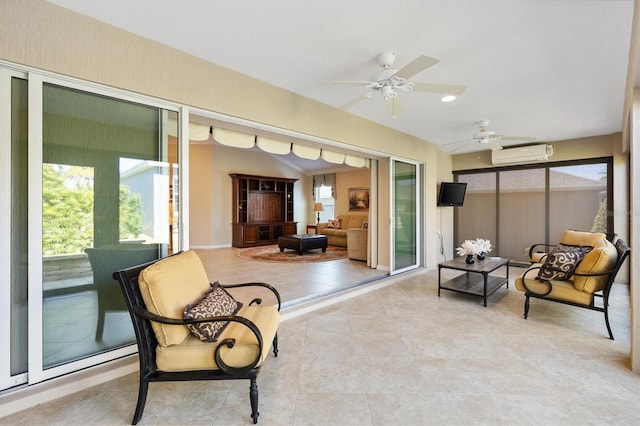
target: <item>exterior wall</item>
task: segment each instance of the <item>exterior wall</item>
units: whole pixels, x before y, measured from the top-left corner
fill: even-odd
[[[554,153],[549,160],[551,162],[581,159],[606,157],[613,156],[617,146],[621,146],[621,133],[613,133],[615,134],[551,142],[546,143],[553,146]],[[452,166],[453,170],[465,170],[497,167],[491,164],[491,150],[457,155],[453,156]]]
[[[0,59],[176,102],[199,108],[324,138],[354,146],[423,162],[435,163],[436,147],[424,141],[259,81],[89,18],[41,0],[6,0],[0,3],[0,26],[2,30],[2,42],[0,46]],[[435,203],[426,203],[426,223],[436,218]],[[383,252],[388,252],[388,232],[381,232],[378,244]],[[435,187],[435,174],[426,173],[425,187]],[[435,267],[435,256],[427,251],[427,266]],[[389,204],[381,204],[381,208],[386,209]],[[189,229],[196,229],[195,224],[190,224]],[[387,176],[381,173],[381,180]]]

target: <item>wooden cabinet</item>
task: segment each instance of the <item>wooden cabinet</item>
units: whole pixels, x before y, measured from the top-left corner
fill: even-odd
[[[294,214],[294,184],[298,179],[256,176],[237,174],[230,174],[232,181],[232,246],[237,247],[245,247],[272,244],[277,243],[278,236],[297,234],[297,222],[293,222]]]

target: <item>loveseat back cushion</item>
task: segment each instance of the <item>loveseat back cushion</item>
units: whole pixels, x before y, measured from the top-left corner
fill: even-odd
[[[143,270],[139,276],[139,284],[141,295],[149,312],[171,318],[182,319],[185,306],[192,303],[202,297],[210,289],[210,284],[202,262],[194,251],[186,251],[163,259]],[[191,333],[185,325],[171,325],[152,322],[152,326],[159,344],[164,347],[181,343]]]
[[[563,234],[561,241],[564,245],[579,246],[590,247],[595,248],[602,247],[606,246],[606,236],[604,233],[590,232],[570,230],[566,230]]]
[[[574,281],[575,288],[584,292],[593,293],[604,289],[609,279],[608,275],[582,277],[578,274],[596,274],[610,270],[614,267],[617,261],[617,251],[614,245],[604,238],[603,246],[595,248],[585,255],[583,259],[578,265],[575,270]]]
[[[202,298],[193,304],[187,305],[184,310],[184,319],[198,319],[210,317],[234,315],[242,307],[242,303],[238,302],[216,281]],[[201,340],[207,342],[215,342],[220,334],[227,325],[228,321],[213,321],[207,322],[188,324],[187,326],[192,333]]]
[[[363,221],[368,217],[365,215],[346,214],[344,215],[338,215],[336,219],[341,219],[342,223],[341,229],[345,229],[356,228],[361,228]]]

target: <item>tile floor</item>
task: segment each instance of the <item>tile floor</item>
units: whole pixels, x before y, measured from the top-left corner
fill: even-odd
[[[602,314],[591,311],[533,299],[528,321],[522,318],[523,296],[511,285],[493,294],[486,309],[479,298],[445,291],[437,298],[437,271],[421,270],[358,287],[358,296],[296,316],[297,307],[286,310],[280,328],[280,355],[267,360],[259,377],[261,425],[409,425],[428,424],[583,425],[587,424],[636,425],[640,423],[640,376],[629,371],[630,333],[628,313],[628,285],[615,284],[611,301],[611,321],[616,341],[608,340]],[[152,383],[141,424],[251,424],[247,381],[226,382]],[[137,374],[130,375],[1,419],[1,425],[68,424],[128,425],[133,414],[137,393]],[[380,287],[388,280],[395,283],[366,293],[364,289]],[[511,283],[521,269],[511,268]]]

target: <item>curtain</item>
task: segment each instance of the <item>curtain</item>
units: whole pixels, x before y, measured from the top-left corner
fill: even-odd
[[[335,201],[336,197],[335,188],[336,177],[336,173],[331,173],[327,174],[313,175],[313,193],[315,196],[316,188],[323,186],[330,186],[332,189],[332,197]]]

